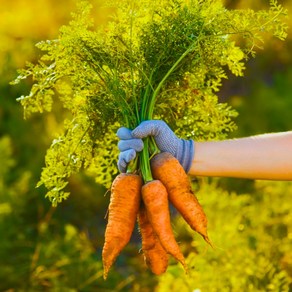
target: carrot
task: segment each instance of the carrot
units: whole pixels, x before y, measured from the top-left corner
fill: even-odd
[[[138,223],[140,232],[142,239],[142,249],[144,256],[144,260],[146,264],[154,274],[158,275],[162,274],[166,271],[168,264],[168,255],[165,250],[162,246],[153,229],[149,221],[145,207],[143,204],[141,204],[138,215]]]
[[[184,257],[180,250],[179,246],[176,241],[171,227],[170,216],[168,204],[168,196],[167,191],[163,184],[158,180],[153,180],[143,185],[142,190],[142,198],[146,208],[148,217],[151,224],[164,249],[182,264],[185,270],[187,269]]]
[[[169,153],[165,152],[161,152],[153,157],[151,160],[152,173],[154,178],[159,180],[166,186],[170,201],[173,205],[180,213],[193,230],[202,235],[206,242],[212,246],[207,233],[207,218],[200,204],[192,191],[190,182],[188,177],[178,160]]]
[[[141,200],[141,193],[142,179],[139,175],[122,173],[118,175],[112,183],[108,217],[108,221],[105,233],[105,242],[103,248],[102,255],[104,270],[104,279],[106,279],[110,268],[121,251],[126,246],[130,239],[134,228]]]

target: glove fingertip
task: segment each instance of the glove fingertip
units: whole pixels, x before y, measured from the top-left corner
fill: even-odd
[[[121,152],[119,156],[117,165],[119,170],[122,172],[126,172],[127,166],[129,162],[133,160],[136,156],[136,151],[134,149],[131,149]]]
[[[121,173],[125,173],[126,171],[127,164],[126,163],[122,157],[120,157],[117,164],[118,168]]]
[[[120,172],[121,173],[125,173],[126,172],[126,168],[125,168],[118,164],[118,168]]]
[[[132,138],[131,131],[131,130],[125,127],[120,127],[122,128],[119,128],[116,134],[117,135],[119,139],[130,139]]]

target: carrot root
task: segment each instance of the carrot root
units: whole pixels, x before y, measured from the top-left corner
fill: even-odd
[[[203,209],[192,190],[189,178],[180,164],[178,160],[169,153],[165,152],[158,153],[151,160],[151,166],[153,177],[163,183],[167,190],[170,201],[173,205],[180,213],[191,228],[200,234],[209,245],[212,245],[207,233],[207,218]]]
[[[134,228],[141,200],[141,194],[142,180],[139,175],[122,173],[117,176],[113,182],[111,189],[111,195],[108,213],[108,221],[105,233],[105,242],[103,247],[102,256],[104,271],[104,279],[106,279],[110,268],[123,248],[126,246],[130,239]]]
[[[156,234],[159,239],[161,244],[165,250],[181,263],[186,272],[187,268],[184,257],[180,250],[179,246],[176,241],[171,227],[170,216],[168,202],[168,196],[167,191],[163,184],[158,180],[154,180],[147,183],[142,187],[142,198],[146,208],[148,217],[151,224]]]
[[[168,254],[162,246],[154,231],[150,222],[144,205],[141,205],[139,211],[138,216],[138,220],[139,228],[142,239],[142,248],[144,256],[144,260],[146,264],[154,274],[159,275],[163,274],[167,270],[168,264]]]

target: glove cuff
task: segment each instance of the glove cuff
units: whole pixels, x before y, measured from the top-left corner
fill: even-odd
[[[186,173],[188,173],[191,167],[194,156],[194,141],[192,140],[187,140],[181,139],[181,144],[179,148],[177,150],[177,154],[176,156],[178,160],[183,167]]]

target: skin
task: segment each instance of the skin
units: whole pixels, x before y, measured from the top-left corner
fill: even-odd
[[[198,176],[229,177],[253,179],[280,180],[292,180],[292,131],[266,134],[242,138],[219,141],[195,142],[195,154],[188,174],[192,176]]]

